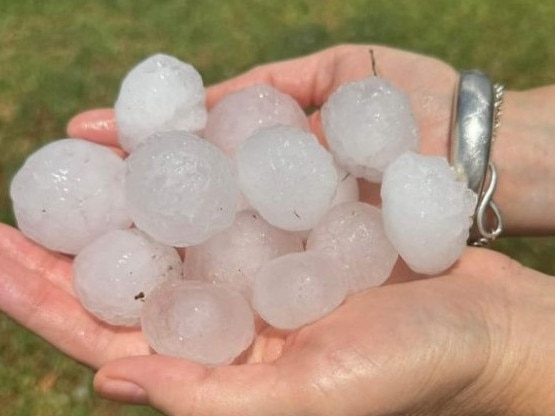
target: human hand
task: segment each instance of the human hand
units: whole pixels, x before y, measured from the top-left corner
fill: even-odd
[[[548,309],[550,304],[531,308],[530,303],[517,301],[517,286],[511,290],[511,307],[506,307],[508,276],[520,276],[532,288],[549,286],[541,274],[522,268],[501,255],[469,249],[458,264],[445,277],[375,289],[354,297],[327,318],[293,333],[286,334],[266,329],[259,334],[252,348],[235,365],[210,369],[185,361],[152,355],[138,331],[117,330],[97,322],[81,309],[71,292],[69,259],[49,253],[29,243],[12,229],[1,227],[0,238],[3,243],[0,264],[7,264],[0,287],[0,308],[73,357],[94,367],[105,366],[96,377],[97,390],[108,397],[131,402],[147,402],[169,414],[388,414],[414,411],[428,407],[463,410],[499,405],[488,397],[507,387],[498,399],[507,398],[507,406],[511,405],[511,392],[522,392],[522,378],[506,384],[507,374],[518,371],[500,359],[502,347],[515,354],[551,344],[522,345],[504,332],[513,330],[511,325],[502,325],[504,312],[527,317]],[[371,74],[368,46],[347,46],[335,48],[298,60],[263,66],[235,79],[209,88],[207,104],[212,105],[226,93],[252,83],[267,82],[292,95],[304,106],[318,107],[337,86],[346,81]],[[434,59],[381,47],[374,47],[380,74],[410,94],[422,136],[421,153],[447,155],[451,103],[456,74],[449,66]],[[78,115],[69,125],[69,135],[112,145],[117,142],[112,110],[99,110]],[[417,276],[397,268],[392,280],[409,281]],[[516,332],[526,341],[534,340],[538,333],[528,334],[522,330],[523,324],[520,320]],[[524,369],[551,368],[553,363],[544,361],[541,366],[528,365]],[[318,112],[311,116],[312,127],[319,133]],[[497,340],[497,347],[490,351],[490,340]],[[551,287],[538,294],[554,293]],[[543,388],[530,397],[542,396]],[[500,383],[485,383],[490,377]],[[136,355],[141,357],[110,361]],[[530,299],[534,290],[527,288]],[[455,343],[463,341],[463,349]]]
[[[253,346],[235,365],[209,368],[187,361],[157,355],[125,358],[107,364],[96,374],[95,387],[100,394],[110,399],[151,405],[170,415],[371,415],[550,415],[554,405],[555,338],[552,329],[555,324],[555,282],[552,278],[526,268],[500,254],[484,249],[469,248],[457,264],[444,276],[375,288],[350,298],[330,315],[296,331],[285,333],[267,328],[259,333]]]
[[[444,415],[450,409],[459,414],[476,414],[484,409],[509,409],[512,405],[510,392],[519,391],[524,382],[505,383],[505,375],[520,372],[503,358],[529,346],[508,340],[509,325],[500,325],[506,313],[529,317],[529,304],[507,307],[507,285],[514,285],[508,277],[526,276],[524,281],[533,289],[546,283],[540,274],[520,267],[501,255],[469,249],[455,267],[441,278],[373,290],[353,298],[330,316],[297,332],[286,334],[267,329],[261,332],[253,346],[238,363],[249,364],[209,369],[188,362],[159,356],[131,358],[109,364],[97,374],[96,386],[103,395],[121,400],[147,402],[171,414],[384,414],[435,411]],[[291,95],[305,108],[318,108],[337,87],[345,82],[365,77],[372,73],[368,46],[342,46],[303,58],[259,67],[243,75],[208,89],[208,106],[212,105],[228,93],[255,83],[268,83]],[[409,93],[422,136],[421,153],[447,156],[452,101],[457,75],[448,65],[434,59],[381,47],[373,47],[380,74]],[[79,115],[69,125],[70,134],[108,143],[117,140],[112,110],[100,110]],[[409,282],[417,276],[397,269],[392,280]],[[318,110],[310,118],[313,129],[322,139]],[[502,385],[507,390],[495,401],[489,400]],[[499,381],[499,385],[485,383],[488,378]],[[523,332],[522,339],[529,339],[530,334]],[[540,366],[529,363],[526,369]],[[516,294],[519,290],[512,288],[509,292]],[[509,410],[499,410],[499,415]]]
[[[111,360],[121,357],[148,353],[149,349],[139,331],[112,327],[101,323],[85,312],[78,303],[74,295],[71,282],[71,261],[69,257],[52,253],[28,241],[17,230],[5,225],[0,225],[0,262],[3,276],[0,282],[0,309],[77,360],[95,368]],[[298,60],[258,68],[243,76],[208,89],[208,106],[212,105],[225,94],[253,83],[267,82],[292,95],[304,106],[319,106],[337,86],[349,80],[365,77],[371,73],[371,63],[368,46],[334,48],[322,53]],[[412,94],[420,125],[427,138],[423,147],[431,152],[442,153],[446,142],[449,112],[450,86],[455,76],[453,70],[439,61],[409,53],[379,47],[375,47],[379,70],[385,74],[391,73],[392,80]],[[117,145],[117,134],[113,111],[108,109],[90,111],[77,116],[68,124],[69,137],[81,137],[113,148],[121,152]],[[318,116],[317,112],[310,118],[318,131]],[[410,68],[410,77],[406,77],[406,68]],[[407,82],[411,77],[419,82]]]
[[[469,249],[447,276],[377,288],[353,297],[333,313],[320,321],[289,334],[267,328],[259,333],[252,347],[232,366],[208,368],[186,361],[151,354],[139,331],[115,328],[101,323],[84,311],[74,296],[71,286],[71,261],[68,257],[51,253],[30,242],[9,226],[0,225],[0,308],[70,356],[94,368],[103,367],[94,380],[97,390],[106,397],[130,403],[148,403],[171,415],[236,414],[246,415],[299,414],[384,415],[393,412],[413,414],[446,414],[453,408],[460,414],[480,414],[481,410],[512,405],[513,397],[518,397],[529,414],[536,414],[529,403],[540,404],[540,409],[550,409],[549,396],[555,390],[552,378],[554,363],[552,327],[555,315],[555,282],[541,274],[523,268],[502,255],[482,249]],[[402,267],[396,267],[395,278],[406,281],[417,277]],[[490,414],[509,414],[508,410]]]

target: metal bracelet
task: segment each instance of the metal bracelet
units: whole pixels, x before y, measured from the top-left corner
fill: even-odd
[[[503,232],[503,223],[500,211],[492,198],[497,184],[497,173],[494,165],[490,160],[491,148],[498,125],[503,95],[503,87],[498,84],[493,85],[488,76],[475,70],[461,72],[455,99],[451,135],[451,149],[450,160],[460,180],[464,180],[470,189],[477,193],[478,199],[468,240],[469,245],[482,246],[496,239]]]

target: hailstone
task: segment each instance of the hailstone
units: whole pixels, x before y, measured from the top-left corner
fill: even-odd
[[[133,151],[151,135],[159,131],[176,130],[182,130],[197,132],[203,129],[206,123],[207,113],[205,102],[205,91],[201,76],[194,67],[171,56],[163,54],[156,54],[139,63],[127,74],[122,83],[118,97],[114,107],[119,136],[120,145],[129,152]]]
[[[333,93],[322,107],[321,114],[323,129],[331,151],[339,165],[354,176],[364,178],[372,182],[380,182],[384,171],[388,164],[405,151],[417,149],[419,143],[417,124],[412,114],[409,99],[407,95],[382,78],[373,76],[365,79],[344,84]]]
[[[368,288],[381,285],[389,277],[398,258],[398,254],[386,235],[382,223],[382,215],[378,208],[362,202],[346,202],[331,209],[311,232],[307,242],[307,250],[319,250],[337,261],[343,269],[349,288],[349,293],[354,293],[362,291]]]
[[[229,161],[219,149],[209,142],[185,131],[172,131],[155,134],[126,159],[127,165],[125,192],[130,214],[136,226],[164,244],[178,247],[182,247],[198,244],[233,224],[239,192],[237,182]]]
[[[191,360],[201,364],[212,365],[229,364],[252,343],[254,336],[254,316],[248,302],[236,291],[225,285],[216,285],[185,280],[168,282],[157,287],[146,300],[142,313],[141,324],[143,332],[150,346],[160,354]]]
[[[458,181],[454,171],[444,157],[420,155],[412,152],[407,152],[394,161],[387,169],[384,175],[381,191],[384,228],[389,238],[407,264],[416,272],[427,274],[437,274],[451,266],[460,256],[466,245],[471,220],[477,200],[476,194],[469,189],[465,183]]]
[[[245,287],[247,293],[252,287],[256,273],[263,264],[272,259],[291,252],[297,252],[305,250],[300,237],[294,234],[277,228],[269,224],[255,211],[243,211],[237,214],[235,221],[231,227],[215,235],[200,245],[192,246],[187,249],[184,267],[184,273],[187,278],[201,280],[216,283],[226,283]]]
[[[73,266],[74,275],[73,284],[77,295],[82,305],[90,312],[100,319],[113,325],[124,326],[140,326],[140,312],[145,300],[154,287],[166,280],[176,280],[181,277],[182,261],[175,249],[158,243],[136,228],[125,230],[115,230],[100,237],[87,246],[76,256]]]
[[[291,97],[266,84],[256,84],[227,95],[209,111],[204,137],[222,149],[231,158],[241,144],[258,129],[278,125],[289,125],[297,127],[305,131],[309,131],[309,124],[305,114],[297,102]]]
[[[44,146],[31,155],[13,178],[10,188],[10,194],[18,227],[29,238],[49,249],[68,254],[76,254],[86,245],[101,235],[111,230],[131,227],[131,222],[123,195],[125,168],[123,160],[108,148],[83,140],[70,138],[54,141]]]
[[[338,181],[336,169],[331,156],[318,141],[314,135],[290,126],[275,126],[257,130],[239,149],[236,155],[239,184],[242,191],[254,209],[258,211],[266,221],[275,226],[289,231],[298,231],[312,228],[326,212],[336,191]]]
[[[290,330],[318,320],[338,307],[343,301],[347,292],[347,284],[337,263],[325,253],[320,251],[308,251],[299,253],[290,253],[272,260],[261,267],[255,279],[253,294],[253,307],[265,321],[276,328]]]

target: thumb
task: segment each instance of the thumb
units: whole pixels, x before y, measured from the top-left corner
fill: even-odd
[[[109,108],[103,108],[99,109],[89,110],[76,115],[68,122],[67,129],[67,133],[69,137],[83,138],[101,144],[112,146],[118,146],[118,136],[114,110]]]
[[[232,416],[296,414],[298,410],[294,403],[295,394],[289,382],[280,382],[278,368],[273,364],[252,364],[216,367],[206,367],[189,361],[156,355],[123,358],[110,363],[100,369],[94,379],[94,387],[100,395],[108,399],[136,404],[148,404],[169,415],[220,415]]]

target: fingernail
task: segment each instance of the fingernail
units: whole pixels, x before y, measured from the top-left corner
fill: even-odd
[[[143,388],[132,382],[126,380],[114,379],[103,380],[103,382],[96,386],[98,393],[103,397],[112,400],[130,403],[131,404],[147,404],[147,393]]]

